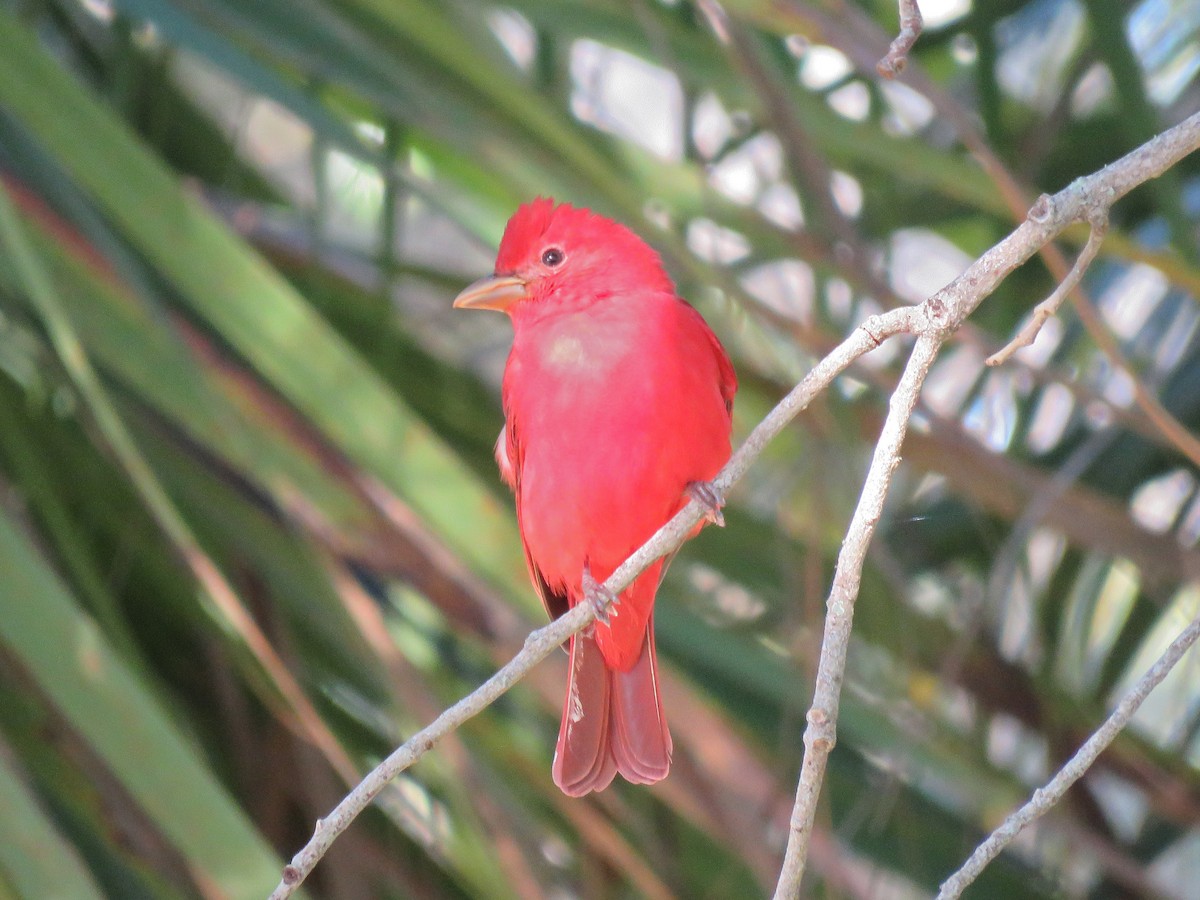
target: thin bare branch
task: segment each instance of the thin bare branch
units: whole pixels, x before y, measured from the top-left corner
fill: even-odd
[[[1004,278],[1074,222],[1091,221],[1136,186],[1160,174],[1200,145],[1200,112],[1097,173],[1079,179],[1053,197],[1043,195],[1017,229],[919,307],[898,308],[868,319],[823,360],[762,420],[712,484],[721,497],[739,480],[773,437],[844,369],[886,339],[904,332],[918,335],[918,341],[896,393],[842,554],[830,598],[826,632],[837,641],[847,639],[864,556],[884,501],[916,394],[942,343]],[[313,837],[286,868],[271,898],[277,900],[291,896],[335,840],[390,781],[454,729],[495,701],[556,647],[595,618],[591,604],[580,604],[563,616],[529,635],[522,650],[482,685],[408,740],[364,779],[316,828]],[[793,865],[785,869],[775,896],[796,896],[806,861],[807,842],[823,777],[824,759],[808,762],[808,755],[827,756],[836,736],[836,693],[844,676],[845,646],[823,647],[814,705],[810,713],[805,766],[814,772],[798,791],[787,855]],[[617,595],[646,567],[681,544],[705,513],[700,504],[693,500],[613,573],[604,586]]]
[[[916,65],[907,75],[907,83],[931,101],[940,116],[952,126],[961,140],[995,184],[1004,203],[1016,221],[1023,216],[1028,204],[1026,191],[991,148],[970,114],[958,100]],[[1070,294],[1081,322],[1105,355],[1133,380],[1135,404],[1158,431],[1162,439],[1200,466],[1200,442],[1158,400],[1146,387],[1115,342],[1106,332],[1094,310],[1085,302],[1080,289]],[[815,26],[823,34],[840,36],[836,45],[864,71],[870,68],[870,61],[886,39],[874,21],[854,6],[839,6],[836,14],[812,3],[772,7],[776,12],[796,20],[796,31]],[[1039,252],[1054,279],[1065,279],[1069,270],[1063,252],[1053,244],[1046,244]],[[1176,270],[1172,277],[1180,281],[1180,273]],[[1165,260],[1159,259],[1154,262],[1161,266]]]
[[[907,63],[907,55],[916,42],[923,30],[924,24],[917,0],[899,0],[899,17],[900,31],[889,47],[888,53],[876,64],[877,73],[886,79],[893,79],[903,72]]]
[[[1108,218],[1106,214],[1099,214],[1091,221],[1089,237],[1068,274],[1049,296],[1035,307],[1029,320],[1008,344],[985,360],[987,366],[997,366],[1009,360],[1018,349],[1032,345],[1047,320],[1054,315],[1077,285],[1098,254],[1108,227]]]
[[[785,856],[774,900],[798,897],[806,865],[809,841],[827,760],[835,742],[839,691],[842,683],[854,604],[868,545],[884,503],[892,471],[896,467],[908,417],[925,376],[942,343],[1006,277],[1077,220],[1096,221],[1135,186],[1160,174],[1200,145],[1200,116],[1199,112],[1098,172],[1078,179],[1054,196],[1042,195],[1032,207],[1024,223],[923,304],[930,328],[920,337],[892,399],[873,460],[839,558],[828,602],[823,644],[805,736],[805,750]]]
[[[840,551],[827,607],[826,621],[812,704],[808,713],[804,738],[805,752],[792,816],[786,853],[774,897],[778,900],[799,896],[819,797],[828,758],[836,741],[836,728],[855,603],[858,596],[866,553],[881,515],[892,477],[900,461],[900,450],[911,415],[944,336],[930,333],[919,338],[892,399],[864,484],[863,490]]]
[[[290,897],[337,838],[388,784],[448,734],[499,698],[550,652],[594,620],[595,612],[590,604],[580,604],[566,614],[529,635],[521,651],[472,693],[461,699],[398,748],[358,784],[325,819],[319,820],[310,842],[295,855],[271,896],[271,900]],[[769,442],[853,361],[879,346],[882,341],[901,333],[917,333],[926,329],[922,308],[905,307],[870,318],[827,356],[760,422],[712,484],[721,497],[743,476]],[[625,589],[650,564],[679,546],[704,516],[704,508],[693,500],[615,571],[604,584],[615,596]]]
[[[943,883],[937,896],[938,900],[951,900],[960,896],[994,858],[1028,825],[1043,815],[1059,802],[1068,789],[1093,765],[1101,753],[1127,725],[1149,693],[1162,681],[1200,636],[1200,616],[1172,642],[1160,658],[1125,695],[1115,710],[1047,784],[1035,792],[1027,803],[1011,815],[978,847],[962,867]]]

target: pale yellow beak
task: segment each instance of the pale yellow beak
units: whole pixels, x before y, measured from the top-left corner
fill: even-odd
[[[487,309],[502,311],[508,310],[512,305],[528,296],[526,282],[514,276],[496,275],[480,279],[470,285],[457,295],[453,302],[454,308]]]

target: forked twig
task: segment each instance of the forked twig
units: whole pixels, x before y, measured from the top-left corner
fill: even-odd
[[[1095,214],[1090,220],[1090,232],[1086,243],[1068,274],[1049,296],[1035,307],[1028,321],[1005,347],[988,357],[984,362],[989,366],[998,366],[1009,360],[1018,349],[1032,345],[1045,322],[1056,313],[1063,303],[1080,282],[1083,276],[1098,254],[1108,227],[1108,216],[1106,209]]]
[[[835,689],[842,682],[856,591],[846,596],[844,586],[858,584],[866,548],[850,548],[851,543],[869,540],[884,499],[871,491],[887,489],[891,470],[899,461],[899,443],[893,438],[903,436],[903,427],[892,422],[892,414],[908,405],[910,399],[904,392],[920,386],[926,360],[988,295],[1011,273],[1072,224],[1105,216],[1114,203],[1135,187],[1157,176],[1200,146],[1199,112],[1096,173],[1080,178],[1053,196],[1042,194],[1020,226],[924,303],[929,321],[940,327],[926,332],[916,345],[901,385],[893,395],[891,409],[838,562],[830,594],[822,650],[805,737],[805,751],[783,866],[775,894],[776,900],[799,897],[826,760],[834,745],[840,697]]]

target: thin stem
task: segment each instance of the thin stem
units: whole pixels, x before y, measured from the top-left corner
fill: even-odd
[[[271,900],[288,898],[307,877],[332,844],[394,777],[403,772],[442,738],[502,696],[550,652],[594,620],[596,612],[590,604],[579,604],[561,617],[529,635],[521,651],[479,687],[445,711],[430,724],[412,736],[363,779],[328,816],[318,822],[312,837],[285,868],[282,879],[270,896]],[[924,322],[921,309],[906,307],[869,318],[823,360],[761,421],[711,484],[721,497],[748,471],[767,444],[850,364],[894,335],[920,330]],[[620,594],[648,566],[680,545],[705,514],[705,507],[693,500],[612,573],[603,586],[614,595]]]
[[[928,325],[917,344],[895,393],[864,488],[845,540],[829,598],[825,633],[805,739],[805,750],[784,860],[775,895],[776,900],[799,896],[816,809],[828,758],[836,740],[838,696],[844,675],[845,658],[862,563],[890,482],[891,471],[898,464],[900,443],[915,400],[908,392],[919,388],[940,345],[1006,277],[1076,221],[1100,221],[1115,202],[1139,184],[1154,177],[1200,146],[1200,117],[1198,113],[1096,173],[1080,178],[1055,195],[1041,195],[1023,223],[923,304]],[[907,408],[903,422],[894,421],[898,411]]]
[[[957,278],[918,307],[902,307],[868,319],[826,357],[763,419],[712,483],[719,497],[740,479],[772,438],[855,360],[898,333],[918,334],[917,342],[896,392],[842,553],[832,591],[816,692],[805,737],[806,756],[798,789],[787,859],[775,896],[788,897],[797,895],[808,851],[808,839],[828,755],[836,738],[837,696],[844,674],[846,648],[864,555],[879,518],[916,397],[941,344],[1007,276],[1074,222],[1094,219],[1136,186],[1157,176],[1200,145],[1200,112],[1100,171],[1077,180],[1054,196],[1042,195],[1017,230],[989,250]],[[530,635],[520,653],[494,675],[402,745],[361,782],[317,827],[310,842],[295,855],[270,899],[280,900],[293,894],[335,840],[391,779],[431,749],[437,741],[497,699],[558,645],[595,619],[591,604],[580,604],[562,617]],[[613,595],[621,593],[649,564],[678,547],[705,513],[701,505],[693,500],[613,573],[604,585]]]
[[[1045,322],[1055,314],[1069,295],[1081,281],[1082,277],[1098,254],[1108,227],[1108,214],[1096,215],[1092,222],[1088,239],[1068,274],[1049,296],[1035,307],[1030,319],[1007,345],[986,359],[986,366],[997,366],[1009,360],[1018,349],[1032,345]]]
[[[943,883],[936,900],[951,900],[960,896],[994,858],[1028,825],[1043,815],[1059,802],[1068,789],[1086,773],[1100,755],[1126,726],[1151,691],[1159,684],[1200,637],[1200,617],[1198,617],[1173,641],[1159,659],[1126,694],[1113,712],[1047,784],[1036,791],[1022,807],[1010,815],[974,852],[961,868]]]
[[[891,42],[888,52],[876,65],[877,72],[884,78],[893,79],[903,72],[907,64],[907,55],[916,42],[923,30],[924,24],[917,0],[899,0],[899,19],[900,29],[895,39]]]
[[[858,596],[866,554],[882,512],[894,473],[899,464],[901,446],[922,387],[945,336],[928,333],[919,338],[889,404],[889,408],[859,500],[840,551],[827,606],[826,621],[812,704],[806,717],[808,725],[804,737],[805,752],[793,810],[786,853],[774,896],[778,900],[799,897],[816,810],[828,758],[835,744],[840,697],[852,627],[855,602]]]

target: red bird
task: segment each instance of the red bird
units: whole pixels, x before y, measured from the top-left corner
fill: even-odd
[[[455,307],[503,310],[510,316],[515,334],[501,388],[506,421],[495,449],[502,475],[515,492],[518,520],[531,578],[551,618],[582,601],[600,602],[600,583],[693,496],[708,504],[711,519],[720,518],[708,485],[730,456],[731,407],[738,382],[727,354],[698,312],[678,296],[656,253],[629,229],[587,210],[541,198],[518,208],[508,223],[499,248],[494,275],[470,285],[454,300]],[[665,561],[660,559],[623,592],[606,617],[571,640],[569,681],[553,767],[554,782],[569,796],[605,789],[617,772],[632,783],[653,783],[667,776],[673,749],[658,690],[652,608]]]

